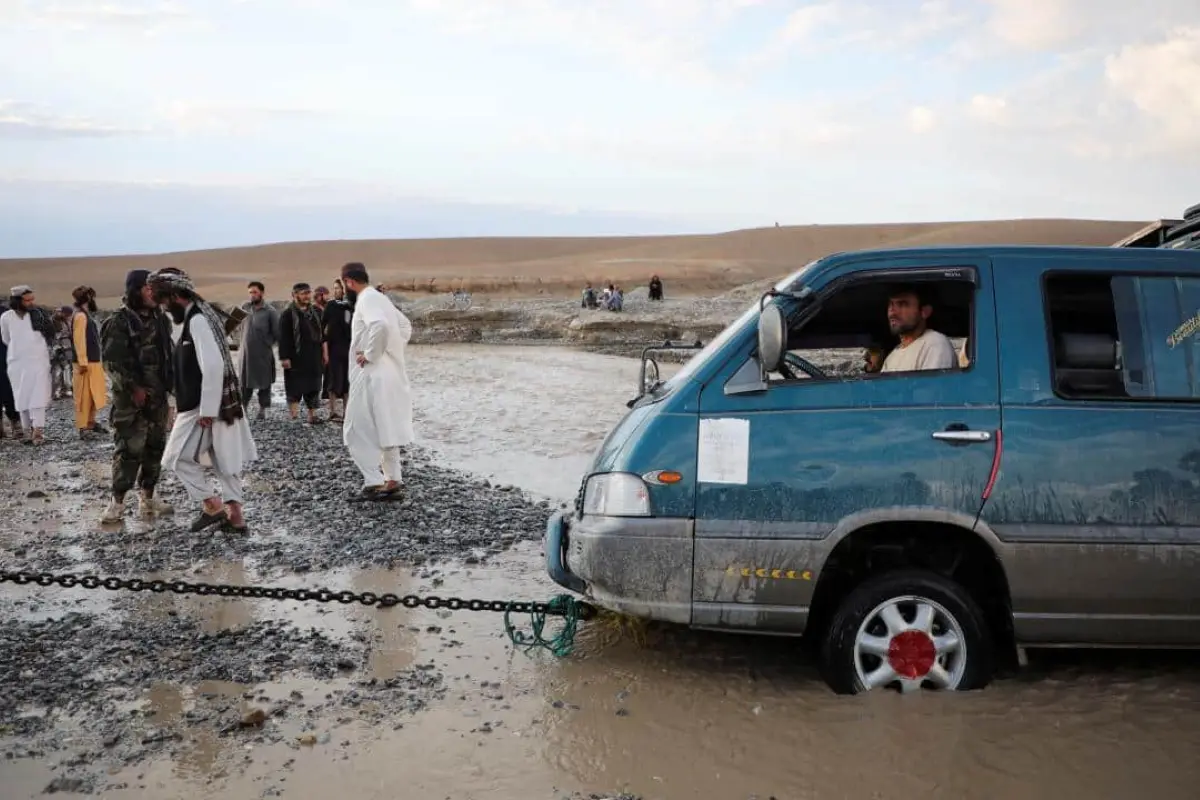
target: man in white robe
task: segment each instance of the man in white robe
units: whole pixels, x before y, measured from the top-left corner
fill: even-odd
[[[53,321],[45,311],[37,307],[35,293],[27,284],[11,288],[9,307],[0,317],[0,337],[7,348],[6,369],[13,392],[15,409],[19,412],[22,427],[27,434],[26,444],[43,445],[46,420],[46,409],[50,405],[52,392],[50,347],[55,334]]]
[[[181,329],[173,361],[173,372],[176,413],[162,460],[162,468],[174,471],[192,502],[202,503],[201,514],[190,524],[193,532],[216,525],[240,533],[248,531],[243,512],[242,471],[258,454],[241,401],[237,371],[228,348],[223,319],[196,292],[187,274],[171,267],[152,273],[148,279],[157,299],[166,306]],[[214,472],[219,491],[214,493],[205,473],[206,466]]]
[[[365,479],[359,499],[392,500],[404,497],[400,448],[413,442],[412,398],[406,367],[406,347],[412,332],[411,322],[386,296],[370,285],[367,271],[361,263],[349,263],[341,270],[348,297],[354,303],[349,358],[349,395],[345,410],[343,438],[351,456]]]

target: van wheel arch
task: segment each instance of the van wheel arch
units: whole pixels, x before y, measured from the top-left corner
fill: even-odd
[[[846,534],[833,549],[820,569],[811,604],[805,638],[818,649],[842,601],[865,580],[886,572],[904,569],[924,569],[959,583],[983,611],[994,645],[997,667],[1012,670],[1018,665],[1009,584],[1004,567],[991,544],[972,530],[951,523],[922,521],[888,521],[865,525]]]

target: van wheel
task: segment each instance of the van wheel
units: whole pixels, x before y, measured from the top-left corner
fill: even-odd
[[[821,664],[826,682],[838,694],[854,694],[896,685],[903,694],[924,688],[963,691],[984,687],[993,675],[993,646],[986,620],[979,606],[960,585],[937,574],[922,570],[900,570],[867,578],[844,599],[827,628],[822,647]]]

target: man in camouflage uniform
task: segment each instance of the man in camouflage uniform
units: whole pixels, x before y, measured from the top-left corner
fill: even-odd
[[[125,494],[137,484],[139,491],[139,510],[142,516],[150,517],[171,513],[173,508],[154,496],[169,429],[168,395],[173,384],[172,367],[172,330],[169,318],[157,305],[147,284],[148,270],[132,270],[127,277],[123,306],[105,322],[101,332],[103,365],[112,381],[112,404],[110,419],[115,445],[113,458],[112,499],[102,519],[105,523],[119,523],[123,518]]]

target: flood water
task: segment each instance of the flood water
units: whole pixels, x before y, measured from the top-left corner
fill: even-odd
[[[187,733],[173,757],[130,769],[127,789],[105,793],[114,798],[260,797],[269,785],[286,797],[522,800],[625,790],[645,798],[1136,798],[1196,798],[1200,792],[1200,656],[1193,654],[1082,654],[1037,656],[1028,670],[973,694],[885,693],[849,698],[832,695],[793,641],[652,629],[644,642],[588,630],[569,659],[515,652],[504,636],[499,615],[337,607],[210,598],[139,596],[139,613],[188,615],[215,629],[278,615],[336,633],[360,632],[376,642],[368,669],[378,678],[423,661],[436,660],[452,687],[447,698],[393,726],[339,725],[328,744],[298,750],[272,744],[247,752],[237,739]],[[411,350],[420,437],[451,464],[564,501],[573,496],[586,461],[632,395],[638,364],[629,360],[550,348],[450,346]],[[487,567],[458,570],[436,591],[443,596],[542,598],[558,591],[544,575],[537,546],[522,546]],[[427,592],[430,586],[402,571],[296,576],[294,584],[344,586],[360,591]],[[163,720],[186,713],[202,692],[240,693],[239,685],[162,685],[141,700]],[[48,765],[28,760],[0,765],[0,797],[35,797],[47,783]],[[236,582],[255,579],[241,563],[207,565],[194,579]],[[316,681],[289,681],[267,687],[271,694],[322,691]],[[433,625],[454,629],[460,648],[420,632]]]

